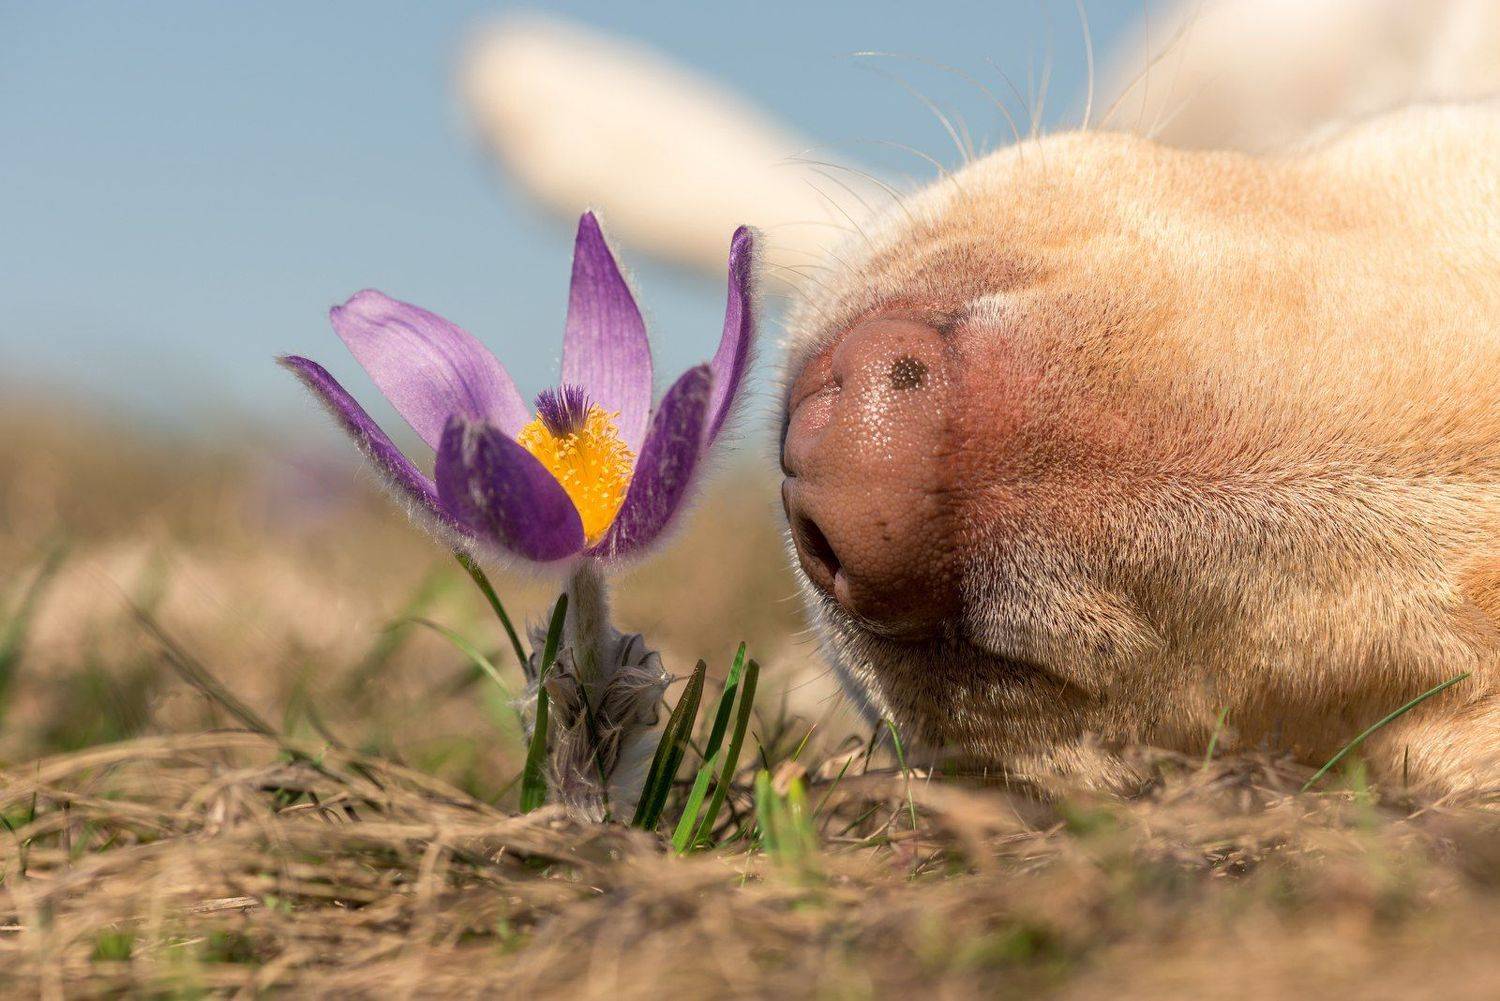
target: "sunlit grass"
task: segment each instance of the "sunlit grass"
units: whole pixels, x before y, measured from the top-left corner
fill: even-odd
[[[219,995],[766,996],[1217,996],[1225,983],[1254,985],[1256,996],[1347,995],[1351,969],[1407,995],[1456,994],[1487,976],[1500,901],[1500,832],[1490,811],[1379,788],[1360,768],[1358,739],[1321,777],[1282,758],[1219,748],[1191,759],[1134,747],[1122,751],[1152,781],[1137,799],[1110,799],[1068,788],[1039,791],[984,774],[935,773],[897,727],[848,718],[805,638],[781,551],[771,492],[744,476],[704,501],[676,546],[616,586],[620,622],[648,633],[679,680],[662,705],[662,761],[641,826],[573,822],[525,777],[532,748],[516,703],[525,686],[523,628],[558,615],[555,586],[528,577],[496,575],[487,594],[467,570],[390,514],[381,499],[353,493],[312,530],[264,512],[270,490],[246,459],[187,453],[176,470],[135,442],[136,468],[48,429],[0,441],[0,535],[0,651],[8,651],[0,711],[0,973],[15,996]]]

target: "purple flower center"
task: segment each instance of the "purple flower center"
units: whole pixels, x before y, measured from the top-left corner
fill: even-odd
[[[582,387],[565,384],[554,388],[546,389],[539,393],[535,401],[537,415],[551,434],[557,437],[563,437],[574,433],[583,427],[591,406],[591,402]]]

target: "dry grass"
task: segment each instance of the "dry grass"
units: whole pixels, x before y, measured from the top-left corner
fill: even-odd
[[[721,669],[742,637],[767,667],[758,733],[776,765],[816,728],[799,764],[779,767],[781,789],[805,766],[808,809],[774,852],[749,835],[692,858],[673,857],[659,838],[616,826],[577,826],[547,810],[519,817],[512,809],[522,750],[506,700],[437,635],[385,625],[419,611],[482,643],[510,671],[503,638],[458,570],[339,470],[330,475],[276,473],[249,443],[224,452],[119,441],[101,423],[0,413],[0,633],[49,555],[64,552],[0,690],[0,975],[9,995],[61,997],[285,993],[322,996],[677,996],[1494,997],[1500,990],[1500,817],[1482,808],[1419,802],[1365,787],[1356,768],[1314,795],[1296,795],[1306,769],[1253,755],[1203,763],[1137,750],[1155,785],[1130,802],[1070,795],[1048,801],[970,779],[903,775],[887,748],[865,757],[806,644],[780,559],[770,491],[749,477],[725,477],[671,552],[620,584],[620,620],[655,640],[679,674],[700,655]],[[252,733],[218,700],[185,682],[173,656],[198,663],[267,724]],[[514,611],[534,618],[550,596],[544,581],[506,580],[501,586]],[[745,769],[722,833],[753,829],[752,770]],[[143,608],[164,636],[143,628],[131,605]]]

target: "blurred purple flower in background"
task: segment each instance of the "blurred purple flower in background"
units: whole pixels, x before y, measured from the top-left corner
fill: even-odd
[[[639,552],[661,536],[688,495],[701,461],[723,428],[747,373],[753,337],[751,289],[753,238],[747,227],[735,231],[729,252],[727,305],[722,338],[712,361],[683,373],[652,410],[652,359],[642,315],[592,212],[583,214],[577,232],[559,385],[538,395],[533,417],[504,366],[472,336],[441,317],[369,289],[330,311],[334,329],[388,400],[424,442],[436,450],[434,477],[429,478],[400,450],[351,395],[318,363],[296,355],[280,358],[328,408],[420,520],[465,551],[544,563],[581,555],[610,561]]]

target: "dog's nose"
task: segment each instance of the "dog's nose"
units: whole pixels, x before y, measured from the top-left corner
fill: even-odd
[[[878,317],[860,322],[807,365],[792,386],[782,460],[786,474],[782,495],[799,561],[810,581],[874,631],[897,637],[928,635],[957,608],[951,492],[952,474],[946,431],[951,376],[948,344],[937,328],[910,318]]]

